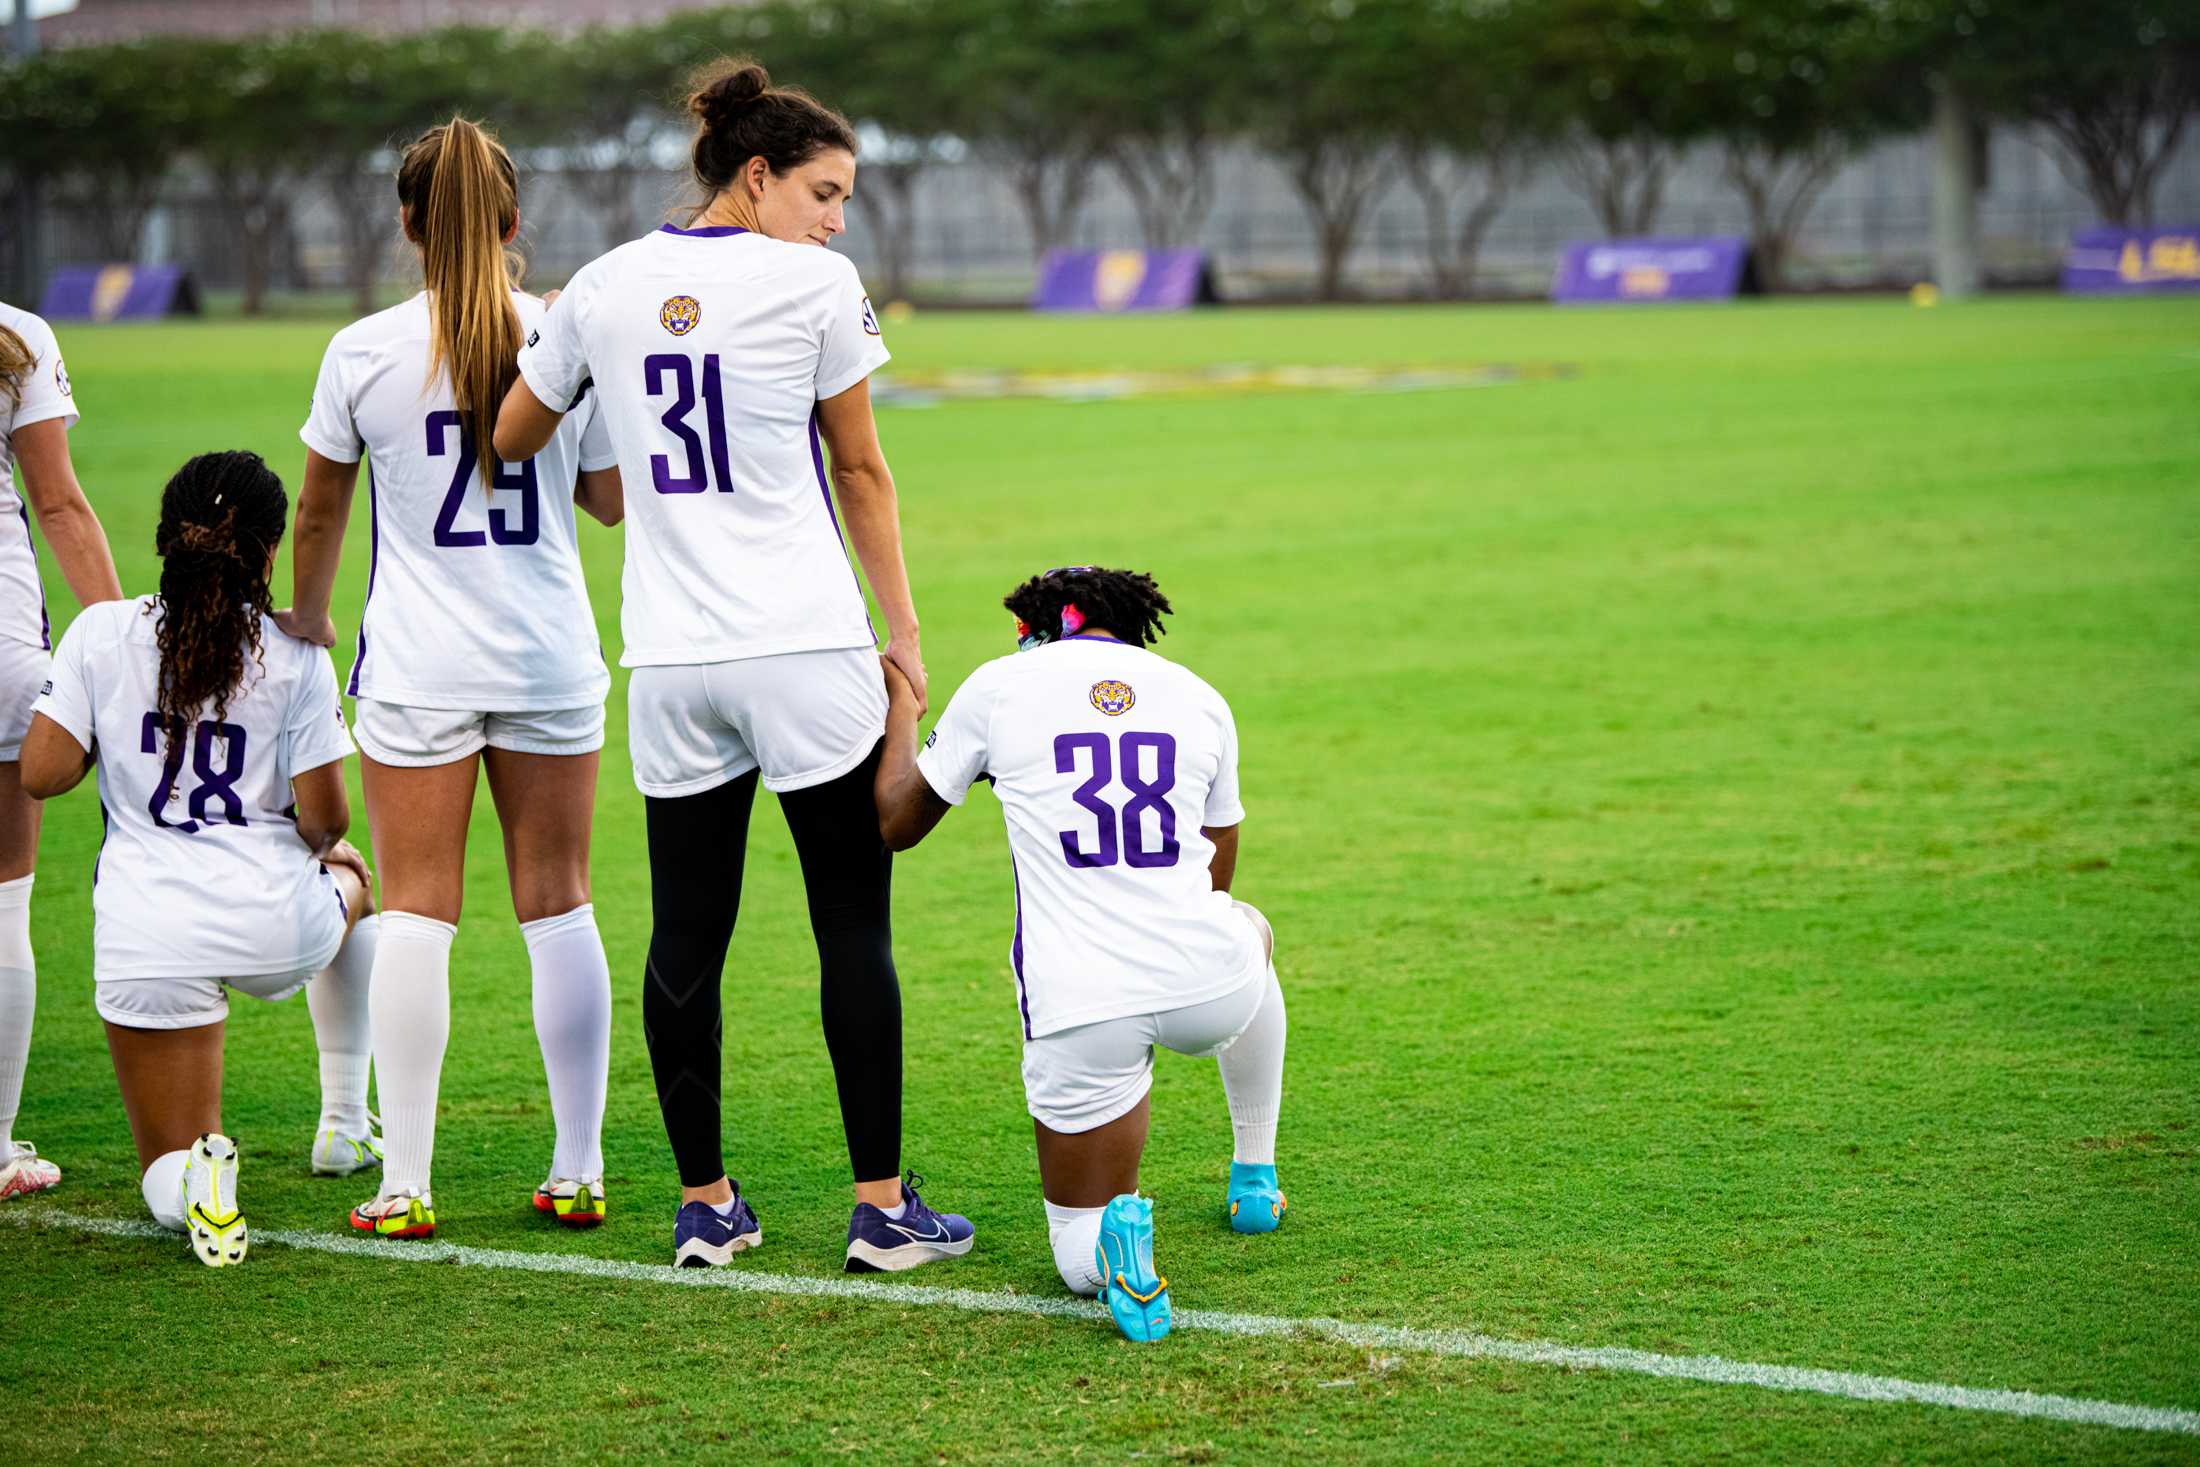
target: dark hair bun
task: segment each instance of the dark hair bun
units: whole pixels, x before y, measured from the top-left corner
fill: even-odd
[[[724,60],[699,79],[688,100],[689,110],[709,129],[716,130],[733,125],[743,113],[764,96],[770,85],[769,75],[763,64],[745,58]]]

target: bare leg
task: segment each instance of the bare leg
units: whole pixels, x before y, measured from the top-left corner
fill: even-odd
[[[1061,1207],[1099,1208],[1118,1195],[1137,1191],[1140,1158],[1149,1132],[1150,1110],[1148,1098],[1142,1098],[1130,1112],[1094,1130],[1073,1134],[1057,1132],[1034,1120],[1034,1128],[1043,1190],[1046,1200]]]
[[[168,1152],[187,1150],[200,1135],[221,1130],[220,1106],[223,1078],[224,1020],[188,1029],[150,1030],[105,1023],[107,1039],[141,1169]]]

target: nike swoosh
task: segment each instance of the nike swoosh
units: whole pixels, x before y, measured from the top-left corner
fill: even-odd
[[[899,1223],[889,1221],[888,1226],[905,1235],[909,1240],[920,1242],[945,1241],[949,1239],[949,1234],[942,1223],[935,1218],[932,1223],[933,1232],[926,1234],[920,1234]]]

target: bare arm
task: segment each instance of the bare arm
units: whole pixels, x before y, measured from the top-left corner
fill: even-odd
[[[1202,828],[1202,833],[1214,846],[1214,854],[1209,864],[1213,890],[1227,893],[1231,890],[1238,858],[1240,826]]]
[[[309,448],[303,485],[300,490],[293,544],[293,605],[276,615],[277,624],[292,635],[322,647],[334,646],[337,634],[330,613],[333,586],[340,561],[342,544],[356,487],[359,465],[330,460]]]
[[[517,463],[533,458],[550,442],[565,414],[551,409],[541,402],[523,377],[516,377],[504,401],[500,406],[493,435],[493,447],[499,458],[508,463]]]
[[[921,657],[918,622],[903,557],[896,490],[877,438],[867,380],[817,405],[819,428],[830,455],[833,484],[855,552],[890,628],[885,655],[908,679],[915,701],[915,716],[926,708],[926,681]]]
[[[606,526],[617,525],[623,518],[623,482],[618,468],[614,466],[605,469],[581,471],[577,483],[575,501],[579,508]]]
[[[51,418],[18,429],[10,436],[24,495],[71,591],[81,606],[120,599],[122,593],[104,529],[85,497],[70,458],[63,419]]]
[[[32,799],[45,800],[64,794],[81,782],[93,765],[93,755],[59,724],[42,713],[35,713],[21,748],[19,770],[21,787]]]
[[[341,761],[336,761],[296,775],[291,782],[296,805],[298,833],[316,858],[327,860],[349,828],[350,814]]]
[[[909,680],[893,662],[882,657],[881,662],[890,698],[881,761],[873,783],[881,837],[890,850],[904,851],[918,844],[952,808],[931,787],[917,767],[916,724],[920,710]]]

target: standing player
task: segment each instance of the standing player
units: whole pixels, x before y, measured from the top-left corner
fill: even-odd
[[[46,680],[51,642],[30,522],[32,508],[73,594],[83,607],[120,598],[121,591],[104,533],[78,483],[68,450],[67,430],[80,416],[54,335],[41,318],[0,302],[0,1199],[50,1188],[60,1182],[60,1169],[11,1136],[20,1101],[35,1011],[35,968],[29,935],[29,907],[42,807],[22,789],[18,760],[33,704]]]
[[[94,883],[96,1000],[143,1172],[141,1192],[156,1222],[188,1234],[200,1259],[216,1267],[243,1261],[249,1241],[236,1190],[238,1148],[222,1133],[221,1098],[226,988],[277,1001],[306,988],[321,1057],[323,1134],[363,1134],[369,1069],[367,984],[376,946],[363,862],[341,839],[350,819],[340,761],[351,751],[328,655],[276,627],[267,589],[288,506],[281,482],[256,454],[229,451],[190,459],[165,486],[155,543],[162,560],[159,595],[87,607],[64,635],[22,751],[22,784],[35,798],[53,798],[77,785],[95,760],[106,831]]]
[[[890,949],[890,857],[880,843],[871,787],[886,706],[873,636],[825,479],[822,436],[853,542],[891,629],[885,656],[923,688],[916,618],[904,568],[894,486],[876,439],[866,379],[888,357],[854,268],[829,248],[854,183],[856,138],[846,121],[796,88],[774,88],[755,62],[722,61],[697,79],[693,170],[708,199],[687,228],[667,226],[584,267],[530,339],[498,423],[497,450],[508,457],[534,453],[592,382],[631,492],[622,609],[635,779],[646,799],[654,923],[644,988],[644,1020],[662,1111],[684,1190],[674,1229],[676,1262],[717,1265],[762,1239],[755,1215],[725,1171],[721,1125],[721,977],[737,911],[748,822],[758,782],[778,793],[799,854],[821,966],[821,1004],[856,1188],[845,1262],[850,1271],[898,1270],[968,1251],[974,1232],[965,1218],[935,1212],[899,1177],[902,1061],[899,990]]]
[[[1258,911],[1229,897],[1239,849],[1237,737],[1227,703],[1197,675],[1148,651],[1171,607],[1148,575],[1077,566],[1033,578],[1006,597],[1025,654],[987,662],[956,692],[920,754],[914,737],[920,702],[891,668],[887,749],[877,777],[881,832],[895,851],[917,844],[979,778],[991,779],[1007,824],[1018,901],[1012,958],[1025,1037],[1023,1070],[1057,1269],[1073,1292],[1101,1295],[1130,1339],[1159,1339],[1170,1327],[1167,1281],[1153,1267],[1151,1201],[1136,1195],[1155,1045],[1219,1059],[1236,1144],[1224,1203],[1231,1227],[1247,1234],[1274,1230],[1286,1207],[1273,1167],[1286,1033],[1285,1006],[1272,962],[1273,934]]]
[[[489,438],[522,338],[546,307],[518,290],[508,246],[519,226],[514,165],[505,150],[470,121],[457,119],[426,132],[405,151],[397,179],[403,230],[421,252],[427,289],[409,301],[344,328],[330,343],[301,436],[308,449],[288,625],[324,646],[334,641],[329,602],[362,455],[371,463],[373,559],[352,681],[364,792],[384,887],[384,935],[373,987],[374,1047],[385,1131],[383,1189],[352,1213],[354,1227],[384,1236],[427,1237],[437,1226],[430,1185],[439,1081],[450,1026],[449,955],[461,906],[466,838],[479,771],[484,765],[502,826],[514,906],[532,961],[534,1015],[557,1129],[553,1159],[533,1205],[574,1227],[605,1217],[600,1134],[607,1084],[610,1014],[609,972],[589,897],[589,843],[608,680],[578,555],[575,502],[608,525],[622,514],[618,469],[588,402],[528,454],[500,463]]]

